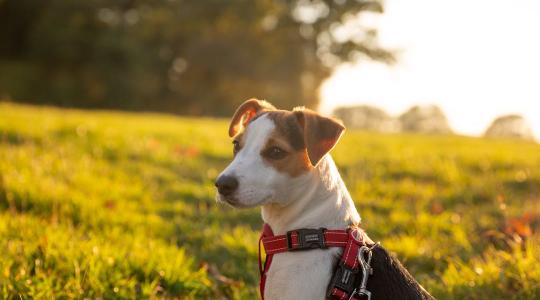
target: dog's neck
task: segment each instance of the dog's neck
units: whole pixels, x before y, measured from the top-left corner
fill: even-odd
[[[285,233],[290,230],[301,228],[316,228],[323,227],[331,229],[341,229],[353,224],[359,224],[360,218],[349,193],[339,173],[335,164],[330,155],[326,155],[313,170],[302,176],[304,181],[301,188],[290,192],[291,199],[286,199],[288,200],[286,205],[272,203],[262,206],[262,217],[264,222],[268,223],[276,235]]]

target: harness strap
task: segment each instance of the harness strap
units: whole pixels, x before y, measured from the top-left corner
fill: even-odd
[[[328,230],[324,228],[314,229],[298,229],[287,232],[287,234],[275,236],[269,225],[265,223],[259,241],[259,252],[260,288],[261,298],[264,300],[264,292],[267,274],[273,259],[273,255],[281,252],[315,249],[322,249],[330,247],[340,247],[344,249],[340,262],[332,279],[327,296],[330,299],[347,299],[351,295],[357,281],[357,273],[359,272],[358,257],[359,248],[364,244],[363,231],[352,228],[345,230]],[[266,256],[264,263],[262,262],[261,247],[261,242],[264,248]],[[354,296],[352,299],[357,300]]]
[[[265,249],[266,257],[264,263],[262,263],[261,248],[261,242],[264,246],[264,238],[269,237],[274,237],[273,232],[269,225],[265,223],[259,239],[258,252],[258,259],[260,274],[260,292],[262,300],[264,300],[264,292],[266,280],[266,274],[269,269],[272,262],[273,254],[266,253],[266,247]]]
[[[327,299],[357,299],[353,294],[356,287],[359,272],[358,253],[360,248],[363,244],[363,236],[356,237],[356,231],[349,231],[349,238],[342,254],[338,267],[332,277],[329,290],[327,294]],[[346,298],[352,295],[354,296],[350,298]]]

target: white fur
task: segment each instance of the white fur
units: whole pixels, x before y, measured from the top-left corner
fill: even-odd
[[[238,189],[231,199],[224,199],[219,195],[218,200],[229,202],[232,206],[243,207],[262,206],[262,219],[270,225],[276,235],[284,234],[290,230],[301,228],[314,228],[325,227],[329,229],[343,229],[352,224],[359,224],[360,217],[330,155],[325,155],[316,168],[300,176],[293,178],[286,174],[281,173],[264,163],[261,151],[276,126],[267,116],[262,116],[250,124],[246,130],[245,145],[221,175],[235,175],[240,183]],[[331,277],[333,268],[342,250],[338,247],[329,249],[282,253],[275,255],[267,276],[265,295],[265,300],[286,299],[324,299],[327,286]]]
[[[326,155],[315,169],[306,175],[310,177],[310,183],[302,188],[303,197],[294,198],[286,205],[267,204],[262,206],[262,216],[264,221],[270,225],[276,235],[284,234],[290,230],[301,228],[315,228],[324,227],[330,229],[343,229],[352,224],[357,224],[361,221],[359,215],[330,155]],[[272,264],[268,272],[265,293],[265,300],[284,299],[325,299],[326,289],[332,275],[333,269],[341,253],[342,248],[330,248],[323,250],[316,250],[282,253],[274,255]],[[297,191],[292,194],[299,194]]]

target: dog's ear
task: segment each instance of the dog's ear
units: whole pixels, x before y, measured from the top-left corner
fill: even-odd
[[[275,110],[276,108],[272,105],[264,100],[260,100],[253,98],[246,101],[239,106],[232,118],[229,128],[229,136],[233,137],[244,128],[245,128],[251,119],[256,116],[259,112],[267,110]]]
[[[303,129],[304,141],[309,159],[312,165],[316,166],[325,154],[327,154],[336,144],[346,128],[337,120],[322,116],[315,112],[307,109],[303,109],[301,110],[295,110],[294,113],[298,121]]]

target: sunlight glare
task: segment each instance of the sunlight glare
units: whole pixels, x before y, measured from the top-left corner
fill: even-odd
[[[398,63],[392,66],[366,61],[339,66],[321,88],[321,105],[319,109],[324,113],[330,113],[335,107],[365,104],[381,107],[394,116],[417,104],[437,104],[444,110],[454,131],[462,134],[481,135],[494,118],[503,114],[517,113],[523,115],[531,125],[539,138],[540,132],[540,10],[540,2],[532,0],[519,0],[511,2],[482,0],[472,1],[413,0],[407,1],[387,0],[385,13],[376,20],[382,46],[391,49],[397,49]],[[368,22],[374,22],[371,15]]]

